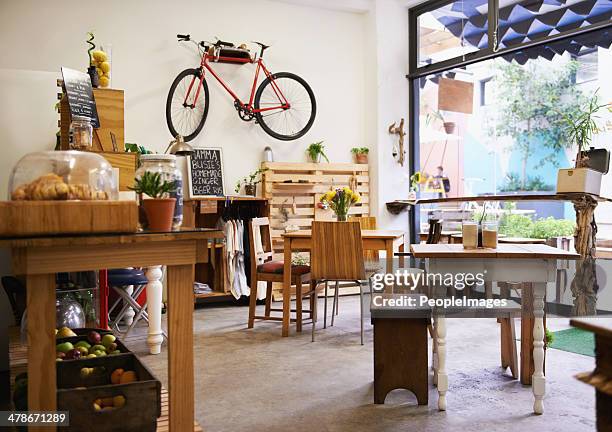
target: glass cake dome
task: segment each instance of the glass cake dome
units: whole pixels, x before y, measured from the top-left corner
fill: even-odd
[[[106,159],[100,155],[92,152],[70,151],[42,151],[28,154],[21,158],[13,168],[9,182],[9,200],[118,200],[118,186],[112,167]]]

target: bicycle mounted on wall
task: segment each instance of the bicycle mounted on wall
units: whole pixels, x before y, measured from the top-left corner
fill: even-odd
[[[302,137],[312,126],[316,113],[316,103],[313,91],[304,79],[292,73],[286,72],[270,73],[263,61],[263,53],[269,46],[259,42],[253,42],[260,47],[259,56],[251,54],[244,44],[237,47],[232,43],[218,40],[214,43],[203,41],[197,42],[192,40],[189,35],[178,34],[178,42],[193,42],[197,47],[201,59],[199,67],[184,70],[175,79],[170,88],[166,104],[166,118],[169,129],[173,136],[182,135],[185,141],[193,140],[202,129],[207,117],[209,106],[209,90],[205,75],[207,70],[231,96],[240,119],[247,122],[254,120],[269,135],[277,139],[288,141]],[[248,102],[243,102],[236,94],[211,67],[211,63],[256,64],[253,82]],[[257,88],[259,75],[262,70],[265,77]]]

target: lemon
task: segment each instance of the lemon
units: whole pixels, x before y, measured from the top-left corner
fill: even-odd
[[[102,77],[104,74],[103,70],[101,68],[97,67],[96,66],[96,70],[99,77]]]
[[[99,83],[101,87],[108,87],[110,82],[110,79],[106,76],[101,76],[99,80]]]
[[[108,60],[107,55],[104,51],[98,50],[94,51],[93,51],[92,55],[95,60],[99,62],[104,62]]]
[[[104,73],[108,73],[110,70],[110,64],[106,61],[100,63],[100,67]]]

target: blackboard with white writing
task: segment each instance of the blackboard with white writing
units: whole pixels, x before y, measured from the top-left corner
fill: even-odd
[[[71,116],[84,116],[89,117],[94,128],[100,127],[96,105],[91,84],[90,76],[86,73],[63,67],[61,69],[63,80],[63,85],[67,98]]]
[[[190,157],[188,173],[189,171],[190,194],[191,198],[217,196],[224,196],[223,165],[221,148],[194,148],[194,152]]]

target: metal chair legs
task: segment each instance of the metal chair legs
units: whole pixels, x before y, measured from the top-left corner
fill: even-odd
[[[334,318],[337,314],[339,298],[339,281],[336,281],[335,288],[332,311],[331,324],[332,327],[334,324]]]

